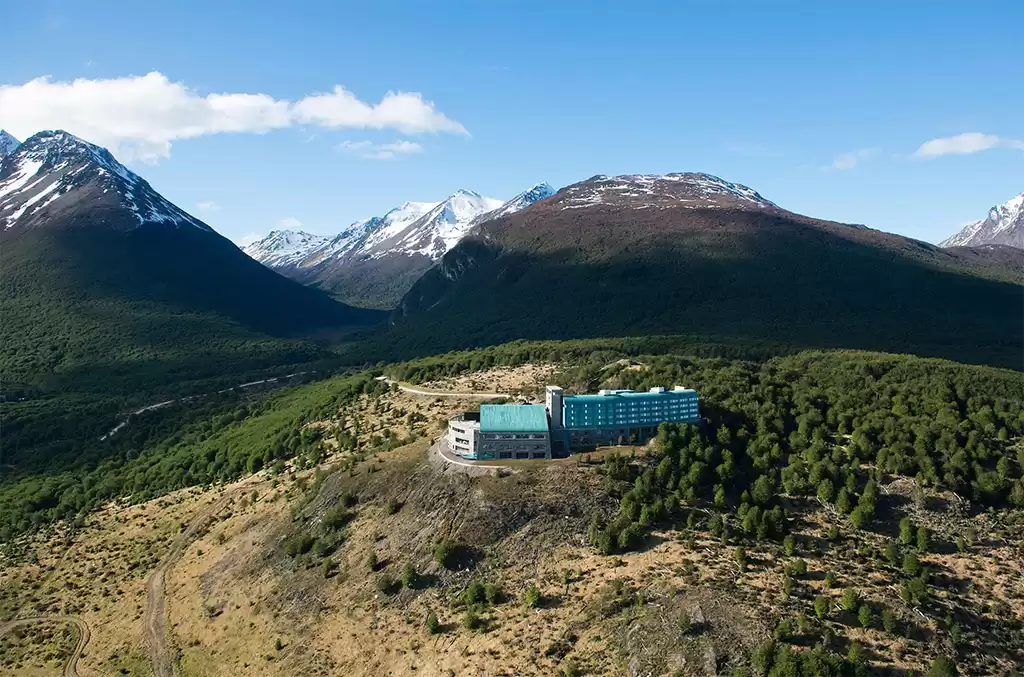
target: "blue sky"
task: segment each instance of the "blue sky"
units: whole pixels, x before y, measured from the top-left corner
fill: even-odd
[[[5,58],[0,64],[0,125],[23,137],[36,128],[57,126],[113,148],[164,195],[235,240],[289,223],[323,235],[408,200],[439,200],[460,187],[504,199],[543,179],[558,187],[601,173],[704,171],[748,185],[782,206],[808,215],[862,224],[935,242],[1024,189],[1024,55],[1019,48],[1024,2],[654,2],[317,2],[54,3],[5,3]]]

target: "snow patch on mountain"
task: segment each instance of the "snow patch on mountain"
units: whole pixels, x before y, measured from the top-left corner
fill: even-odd
[[[511,214],[519,211],[543,199],[553,196],[556,191],[550,184],[543,182],[537,184],[508,200],[496,209],[478,216],[472,223],[471,227],[483,222]]]
[[[777,205],[766,199],[749,187],[703,173],[671,173],[662,175],[652,174],[634,174],[613,176],[599,175],[568,187],[562,191],[562,209],[574,209],[613,204],[627,205],[633,208],[666,207],[714,208],[731,207],[770,209],[778,209]]]
[[[940,247],[993,245],[998,244],[1024,248],[1024,192],[1007,201],[990,209],[986,218],[966,225],[961,231],[940,243]]]
[[[140,223],[167,223],[175,225],[189,225],[206,231],[211,229],[161,196],[146,181],[123,166],[105,149],[87,142],[65,131],[46,131],[38,133],[19,145],[0,161],[0,225],[7,230],[23,220],[27,223],[45,215],[46,209],[52,205],[56,208],[105,196],[117,198],[120,206],[130,211]]]

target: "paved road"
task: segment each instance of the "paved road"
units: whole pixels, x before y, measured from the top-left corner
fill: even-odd
[[[171,546],[171,548],[147,580],[147,602],[144,616],[145,632],[149,648],[150,659],[155,677],[174,677],[174,665],[166,645],[166,601],[165,592],[166,574],[176,562],[210,519],[226,506],[231,499],[242,490],[250,488],[248,483],[228,492],[217,501],[197,515]]]
[[[11,621],[0,625],[0,637],[17,626],[22,625],[44,622],[71,623],[79,630],[79,640],[74,650],[65,663],[63,674],[66,677],[78,677],[77,668],[77,663],[83,652],[90,638],[90,630],[87,624],[80,618],[69,616],[35,616]]]
[[[408,385],[384,376],[380,376],[376,378],[391,385],[395,385],[402,391],[412,394],[437,397],[444,397],[468,399],[480,399],[484,400],[508,398],[510,395],[499,393],[463,392],[441,391],[431,390]]]

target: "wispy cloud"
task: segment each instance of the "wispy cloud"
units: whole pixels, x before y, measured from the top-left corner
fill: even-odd
[[[339,150],[368,159],[389,160],[401,155],[415,154],[423,152],[423,148],[420,144],[404,140],[400,140],[395,142],[382,144],[376,144],[369,141],[344,141],[338,145]]]
[[[878,154],[881,149],[874,147],[872,148],[867,148],[841,154],[835,157],[831,164],[820,168],[824,171],[839,171],[851,169]]]
[[[213,201],[201,201],[196,204],[197,211],[207,213],[212,213],[219,212],[221,208],[220,205]]]
[[[263,235],[253,232],[252,233],[248,233],[240,237],[236,241],[236,243],[239,247],[244,248],[253,243],[262,239]]]
[[[468,135],[463,125],[439,111],[419,93],[387,92],[378,103],[366,103],[339,85],[328,92],[311,94],[296,101],[281,100],[264,93],[214,93],[202,95],[181,82],[174,82],[158,71],[144,75],[105,79],[78,78],[72,81],[54,81],[47,75],[19,85],[0,85],[0,127],[23,139],[41,130],[60,128],[107,147],[124,159],[152,162],[168,157],[173,141],[221,133],[260,133],[301,124],[334,129],[390,129],[406,134],[445,133]]]
[[[288,229],[297,228],[302,226],[302,222],[298,219],[292,216],[287,217],[283,218],[278,222],[280,227]]]
[[[936,138],[922,144],[915,153],[915,157],[927,159],[932,159],[946,155],[956,155],[971,154],[995,148],[1013,148],[1024,150],[1024,141],[999,137],[980,133],[972,132],[949,137]]]

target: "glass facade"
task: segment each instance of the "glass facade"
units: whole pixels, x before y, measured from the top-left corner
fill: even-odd
[[[562,402],[564,427],[568,429],[582,429],[643,426],[656,426],[662,422],[695,422],[699,420],[698,397],[695,391],[687,389],[649,392],[609,391],[596,395],[565,396]]]

